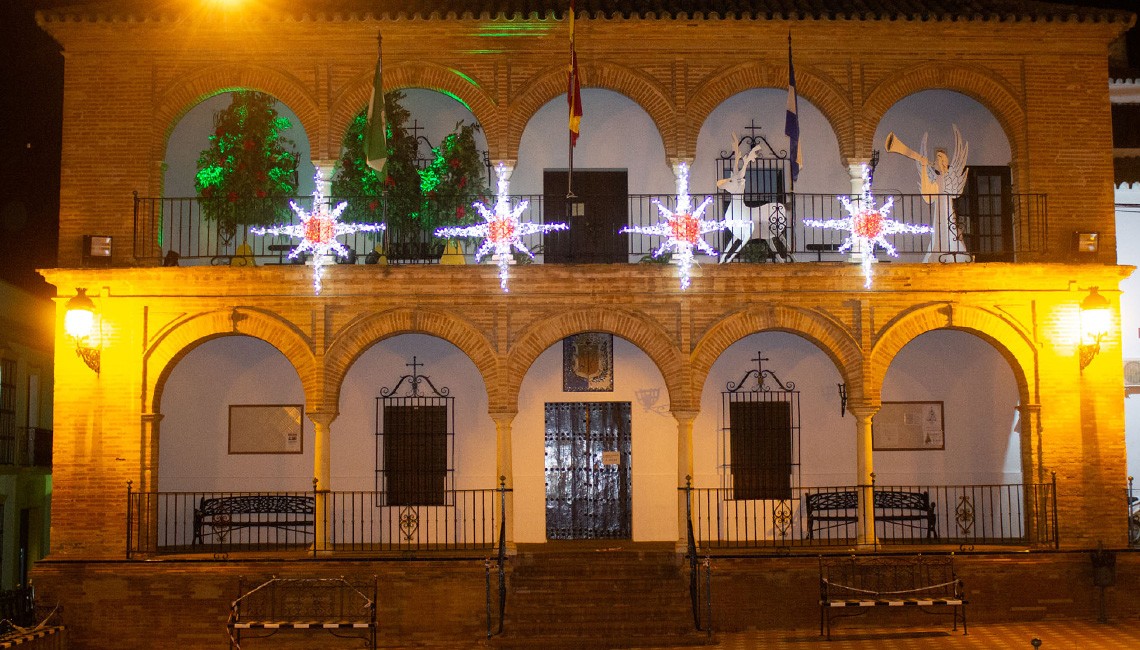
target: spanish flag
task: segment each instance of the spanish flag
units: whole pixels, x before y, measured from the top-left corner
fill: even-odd
[[[575,13],[573,0],[571,0],[569,11],[570,43],[571,60],[570,61],[568,83],[569,127],[570,146],[574,147],[579,136],[581,119],[583,114],[582,109],[580,86],[580,80],[574,43],[574,27]]]
[[[388,148],[386,138],[386,118],[384,108],[384,93],[382,85],[380,46],[381,38],[378,34],[378,57],[375,72],[373,90],[367,113],[367,125],[364,135],[364,148],[367,165],[373,169],[379,174],[383,171],[388,154]]]

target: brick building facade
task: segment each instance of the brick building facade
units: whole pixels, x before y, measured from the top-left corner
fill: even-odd
[[[1116,266],[1107,49],[1135,16],[1022,2],[979,16],[950,4],[905,16],[890,3],[865,14],[824,11],[792,16],[769,12],[760,1],[741,13],[582,10],[576,27],[582,86],[620,93],[646,112],[660,137],[667,167],[694,162],[701,126],[720,103],[752,88],[788,88],[787,40],[792,33],[799,99],[817,108],[832,129],[852,185],[832,190],[848,194],[876,148],[876,128],[890,108],[914,93],[936,89],[963,94],[987,108],[1009,143],[1011,183],[1016,192],[1047,196],[1047,220],[1022,231],[1041,245],[1020,250],[1009,262],[878,265],[869,289],[857,265],[840,263],[704,264],[694,271],[691,288],[679,291],[674,266],[645,264],[516,266],[509,294],[500,290],[495,266],[336,266],[320,295],[315,296],[306,266],[155,266],[160,242],[138,242],[131,195],[161,196],[168,137],[178,120],[204,97],[242,87],[270,93],[292,109],[304,127],[313,164],[328,170],[338,158],[342,135],[371,94],[377,32],[382,32],[385,88],[427,88],[460,98],[484,130],[490,161],[525,166],[520,144],[530,118],[566,92],[566,31],[561,12],[507,12],[326,9],[157,10],[125,3],[41,11],[39,24],[62,45],[66,58],[59,267],[42,273],[59,291],[57,350],[72,347],[63,330],[64,304],[83,286],[94,299],[100,320],[101,371],[94,373],[72,354],[57,355],[51,556],[36,568],[43,585],[64,602],[76,567],[91,567],[88,595],[77,599],[75,610],[94,613],[116,577],[99,567],[122,560],[128,534],[151,535],[155,530],[128,530],[125,492],[159,493],[164,388],[175,368],[197,347],[218,337],[240,335],[267,341],[293,366],[302,387],[317,494],[338,488],[332,468],[345,376],[367,350],[388,338],[421,333],[453,344],[473,363],[486,391],[486,416],[494,426],[494,467],[481,468],[514,491],[504,514],[511,545],[520,526],[515,504],[540,502],[541,470],[521,465],[519,412],[527,373],[543,353],[578,332],[608,332],[635,345],[660,373],[671,420],[655,469],[656,491],[634,499],[634,540],[684,542],[686,511],[676,492],[694,473],[694,433],[711,367],[732,343],[761,332],[788,332],[811,342],[835,365],[846,391],[845,439],[854,439],[857,486],[873,481],[871,426],[893,358],[924,333],[949,329],[971,333],[999,352],[1014,376],[1020,425],[1016,452],[1025,484],[1055,484],[1056,544],[1068,550],[1127,544],[1121,497],[1126,477],[1119,326],[1099,341],[1099,356],[1080,368],[1080,302],[1097,286],[1119,324],[1119,284],[1132,268]],[[132,589],[158,588],[165,574],[194,573],[208,591],[223,593],[234,577],[228,567],[207,562],[131,572]],[[84,267],[84,234],[114,238],[110,267]],[[1071,245],[1075,231],[1099,233],[1099,252],[1078,256]],[[87,623],[70,622],[86,647],[99,647]],[[859,529],[859,545],[874,544],[873,525]],[[318,523],[315,544],[334,541]],[[1026,505],[1025,521],[1048,516]],[[668,525],[646,525],[666,513]],[[196,635],[185,642],[212,647]]]

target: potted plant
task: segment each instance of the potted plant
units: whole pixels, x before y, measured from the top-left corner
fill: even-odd
[[[199,155],[195,185],[201,204],[203,218],[215,223],[219,239],[224,246],[229,246],[239,229],[245,230],[250,226],[265,226],[286,221],[290,215],[287,199],[296,193],[296,173],[298,158],[292,142],[281,133],[291,127],[290,121],[276,112],[273,96],[253,91],[233,92],[230,106],[214,115],[214,133],[209,136],[210,145]]]
[[[385,94],[389,154],[382,178],[364,162],[363,137],[366,121],[363,111],[357,116],[345,137],[343,151],[333,183],[333,195],[350,199],[345,219],[368,222],[383,221],[387,224],[385,255],[390,260],[404,259],[418,261],[439,259],[446,242],[433,237],[435,229],[441,226],[473,223],[475,215],[471,204],[486,194],[485,166],[476,148],[474,136],[480,126],[460,124],[432,152],[431,160],[417,159],[417,138],[405,127],[411,115],[400,103],[404,96],[399,90]]]

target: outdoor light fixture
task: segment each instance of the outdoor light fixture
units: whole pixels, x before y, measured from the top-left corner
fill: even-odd
[[[1108,332],[1111,321],[1111,313],[1109,301],[1098,293],[1098,287],[1091,287],[1090,292],[1080,303],[1080,319],[1081,341],[1079,347],[1080,370],[1084,370],[1100,351],[1100,344],[1102,339]]]
[[[112,237],[104,235],[84,235],[83,240],[82,260],[84,267],[110,267],[112,259]]]
[[[86,365],[98,374],[100,370],[100,361],[101,351],[99,347],[90,345],[91,338],[95,328],[96,311],[94,303],[86,294],[86,288],[77,288],[77,295],[67,301],[64,326],[67,334],[76,340],[76,352]]]

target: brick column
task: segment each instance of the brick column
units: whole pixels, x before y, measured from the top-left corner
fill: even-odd
[[[873,546],[877,544],[875,529],[872,485],[874,478],[872,442],[872,418],[880,407],[863,404],[864,405],[849,405],[848,410],[855,416],[856,422],[857,450],[857,481],[858,505],[857,546]]]
[[[141,451],[141,459],[139,491],[148,492],[155,492],[158,488],[158,478],[157,474],[159,454],[159,444],[160,424],[164,415],[160,413],[144,413],[141,418],[143,445]]]
[[[501,411],[491,411],[490,415],[496,425],[496,474],[497,480],[501,479],[507,489],[513,489],[513,467],[512,428],[513,420],[518,412],[514,410],[505,410]],[[496,522],[506,520],[506,543],[509,548],[514,549],[513,534],[513,493],[508,493],[504,512],[502,504],[496,492],[494,508],[496,516]],[[493,534],[498,535],[497,527]]]
[[[330,552],[332,539],[329,524],[331,481],[331,425],[339,413],[331,412],[308,412],[307,415],[314,424],[314,484],[313,488],[316,493],[315,508],[315,525],[314,546],[317,551]]]
[[[332,179],[335,173],[335,166],[337,161],[333,160],[317,160],[315,159],[311,161],[315,168],[320,171],[323,181],[322,185],[319,189],[321,190],[323,196],[328,197],[332,197],[331,186]]]
[[[862,177],[863,169],[863,165],[869,163],[869,161],[863,160],[854,160],[849,164],[848,169],[851,185],[851,194],[849,198],[854,202],[860,199],[863,191],[863,182]],[[865,256],[873,256],[873,247],[870,249],[865,249],[863,243],[853,239],[853,244],[849,252],[849,261],[856,264],[861,264]]]
[[[693,425],[700,411],[694,410],[674,410],[670,412],[677,421],[678,431],[677,442],[678,446],[677,485],[682,488],[693,474]],[[687,547],[687,537],[688,515],[686,508],[686,496],[683,490],[678,489],[678,520],[679,524],[678,533],[679,537],[678,548],[682,549]]]

